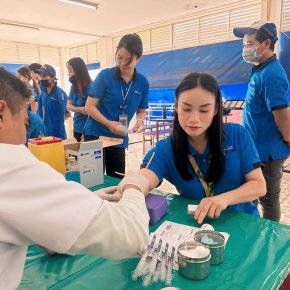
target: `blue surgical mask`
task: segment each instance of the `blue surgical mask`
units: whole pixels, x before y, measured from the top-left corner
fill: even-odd
[[[243,59],[245,62],[254,64],[259,62],[263,54],[263,52],[261,55],[257,56],[256,53],[257,49],[261,46],[261,43],[258,47],[244,48],[242,53]]]

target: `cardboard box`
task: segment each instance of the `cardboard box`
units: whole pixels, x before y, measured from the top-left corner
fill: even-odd
[[[90,187],[98,185],[104,183],[103,160],[103,152],[102,148],[113,146],[123,143],[123,139],[111,138],[102,136],[97,140],[85,142],[78,142],[74,139],[64,140],[64,147],[67,160],[69,156],[73,156],[77,159],[79,164],[80,176],[81,184],[86,187]]]

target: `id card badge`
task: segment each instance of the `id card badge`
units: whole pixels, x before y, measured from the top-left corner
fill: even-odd
[[[128,115],[122,114],[123,115],[119,115],[119,121],[124,127],[128,128]]]

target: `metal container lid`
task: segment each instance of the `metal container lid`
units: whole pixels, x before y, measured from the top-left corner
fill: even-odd
[[[177,252],[180,258],[184,259],[184,260],[196,263],[204,262],[210,259],[211,255],[210,254],[210,250],[208,246],[202,243],[193,241],[188,241],[190,242],[185,242],[179,245]],[[195,253],[194,250],[198,250]]]

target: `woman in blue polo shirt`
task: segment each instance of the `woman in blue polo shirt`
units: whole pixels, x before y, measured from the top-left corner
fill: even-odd
[[[123,143],[117,146],[105,148],[104,152],[105,160],[106,174],[111,176],[120,177],[116,172],[125,173],[125,149],[128,145],[127,127],[135,113],[137,121],[132,130],[134,132],[141,130],[146,114],[146,110],[148,107],[148,95],[149,85],[147,79],[136,71],[135,66],[142,56],[143,48],[141,38],[136,34],[127,34],[120,39],[115,55],[117,66],[112,68],[104,69],[99,74],[92,84],[86,104],[85,109],[89,116],[85,129],[84,140],[88,141],[97,139],[101,136],[105,136],[123,139]]]
[[[261,169],[261,163],[252,139],[243,127],[237,124],[223,124],[222,117],[222,98],[219,86],[215,79],[209,75],[200,73],[191,73],[177,86],[176,93],[174,123],[172,136],[159,142],[144,158],[141,171],[150,181],[150,189],[156,187],[164,178],[173,184],[182,196],[201,201],[194,215],[198,223],[202,222],[206,216],[213,218],[218,218],[222,210],[228,207],[236,210],[258,215],[256,207],[252,201],[265,194],[265,183]],[[148,163],[148,169],[144,168]]]
[[[85,104],[89,93],[90,85],[92,81],[90,76],[86,65],[82,58],[76,57],[70,59],[67,63],[68,74],[69,76],[69,80],[72,84],[70,92],[68,97],[67,108],[70,111],[74,112],[73,125],[73,132],[74,136],[78,142],[80,142],[83,134],[85,124],[87,120],[87,114],[85,110]]]

